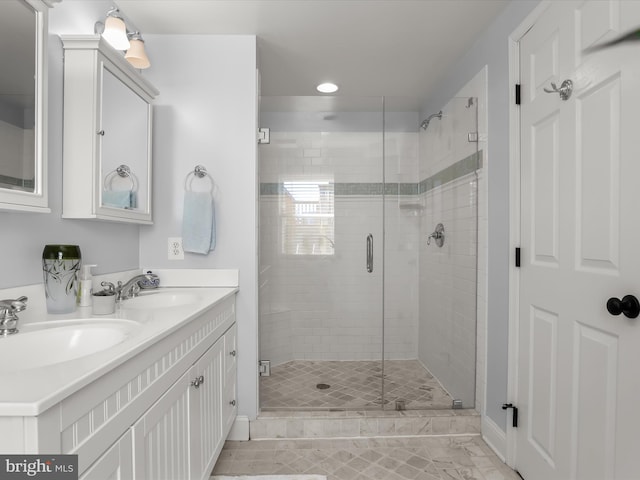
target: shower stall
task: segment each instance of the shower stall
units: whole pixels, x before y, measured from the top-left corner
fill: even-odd
[[[259,350],[266,375],[260,377],[260,410],[341,410],[471,408],[475,407],[478,196],[478,173],[482,168],[482,154],[478,151],[477,102],[474,98],[453,98],[439,113],[420,111],[415,102],[401,98],[294,97],[262,97],[260,126],[270,128],[270,143],[259,146],[260,211]]]

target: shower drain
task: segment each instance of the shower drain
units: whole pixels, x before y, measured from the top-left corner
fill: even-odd
[[[322,390],[331,388],[329,384],[321,383],[320,383],[316,385],[316,388]]]

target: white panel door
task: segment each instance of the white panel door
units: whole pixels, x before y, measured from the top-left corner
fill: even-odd
[[[192,419],[197,420],[192,426],[193,443],[191,450],[191,476],[193,480],[209,478],[225,440],[224,421],[222,417],[223,404],[224,362],[223,358],[224,348],[224,341],[221,337],[195,364],[195,376],[200,384],[191,393],[191,401]]]
[[[639,478],[640,462],[636,437],[640,424],[636,406],[640,393],[637,371],[640,360],[640,320],[611,315],[605,307],[609,298],[620,298],[630,294],[640,297],[640,187],[640,43],[629,42],[586,54],[585,49],[609,40],[640,26],[640,2],[634,1],[554,1],[520,41],[521,89],[521,254],[518,350],[518,396],[519,418],[516,467],[526,480],[539,479],[619,480]],[[553,81],[559,89],[565,79],[573,82],[572,96],[564,101],[558,93],[547,93]]]
[[[193,393],[191,383],[195,376],[195,368],[191,367],[133,426],[134,444],[134,464],[136,480],[186,480],[194,478],[191,471],[192,433],[190,401],[190,397]]]

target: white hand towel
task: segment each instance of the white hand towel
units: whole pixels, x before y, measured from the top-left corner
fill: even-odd
[[[216,241],[215,214],[213,198],[209,192],[200,192],[186,191],[184,199],[182,236],[183,238],[183,250],[186,252],[206,254],[215,249]]]

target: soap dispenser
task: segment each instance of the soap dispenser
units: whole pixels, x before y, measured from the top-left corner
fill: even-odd
[[[98,266],[94,264],[89,264],[87,265],[83,265],[81,269],[78,292],[78,305],[82,307],[85,306],[91,306],[92,302],[91,293],[92,295],[92,283],[93,281],[91,272],[91,268]]]

